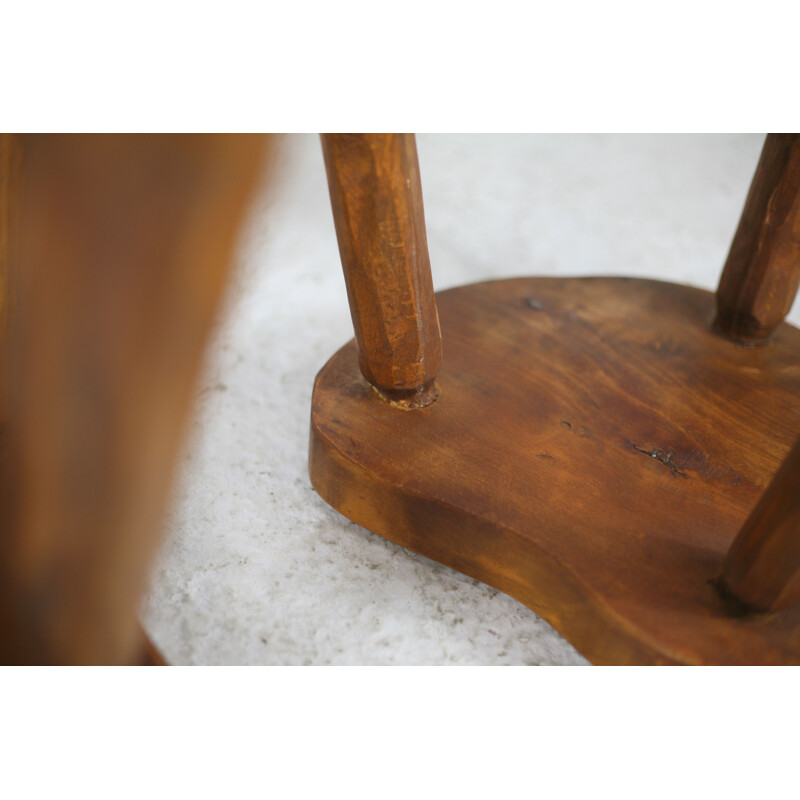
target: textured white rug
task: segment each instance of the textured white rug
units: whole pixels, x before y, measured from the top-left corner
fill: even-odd
[[[585,664],[585,660],[545,622],[514,600],[486,586],[389,543],[340,517],[314,493],[306,473],[311,388],[316,371],[352,334],[318,137],[302,135],[284,138],[272,187],[257,198],[242,243],[237,272],[198,395],[197,412],[178,483],[167,539],[154,572],[143,615],[146,629],[173,664]],[[498,277],[522,275],[631,275],[672,280],[714,289],[761,149],[763,135],[421,135],[417,138],[434,283],[437,289]]]

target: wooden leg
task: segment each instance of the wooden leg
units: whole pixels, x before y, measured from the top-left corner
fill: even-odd
[[[324,134],[322,142],[338,241],[363,376],[388,400],[404,408],[424,407],[435,400],[437,393],[434,380],[441,364],[441,335],[430,270],[415,140],[412,134]]]
[[[717,291],[716,329],[732,339],[747,344],[761,344],[768,340],[790,310],[800,282],[800,134],[769,134],[766,139],[760,159]]]
[[[172,473],[205,343],[215,316],[239,222],[259,170],[262,137],[214,136],[78,136],[7,136],[3,141],[2,250],[7,322],[7,358],[3,361],[0,479],[0,662],[27,664],[123,664],[139,660],[142,643],[135,616],[160,531]]]
[[[722,585],[747,605],[762,611],[774,611],[789,607],[800,601],[800,441],[798,441],[740,531],[727,555],[723,566]]]

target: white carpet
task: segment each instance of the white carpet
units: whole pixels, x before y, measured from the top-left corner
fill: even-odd
[[[484,585],[395,546],[340,517],[314,493],[306,473],[311,388],[316,371],[352,335],[319,142],[315,135],[285,137],[271,190],[260,194],[243,237],[238,269],[199,392],[196,418],[176,489],[174,511],[143,614],[145,626],[168,660],[175,664],[585,664],[585,660],[543,620],[512,599]],[[421,135],[417,137],[433,276],[436,289],[493,278],[520,275],[631,275],[672,280],[714,289],[763,143],[763,135],[537,135],[533,136]]]

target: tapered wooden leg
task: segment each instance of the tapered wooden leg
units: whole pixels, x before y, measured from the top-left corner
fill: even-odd
[[[0,464],[0,662],[6,663],[63,664],[123,664],[139,660],[142,642],[135,616],[158,539],[171,477],[204,345],[216,312],[240,218],[259,170],[263,138],[222,136],[79,136],[13,136],[5,139],[3,247],[8,331],[3,365]]]
[[[732,339],[747,344],[765,343],[790,310],[800,282],[800,134],[769,134],[766,139],[760,159],[717,291],[716,329]]]
[[[434,381],[441,362],[441,334],[432,283],[426,237],[418,162],[414,137],[410,134],[323,134],[322,141],[337,235],[357,344],[362,374],[386,399],[406,409],[424,406],[436,399],[437,391]]]
[[[800,601],[800,441],[798,441],[740,531],[724,561],[722,580],[724,587],[746,604],[761,611],[774,611],[789,607]]]

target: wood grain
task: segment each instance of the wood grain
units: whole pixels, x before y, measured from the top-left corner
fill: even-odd
[[[260,170],[262,136],[16,136],[4,141],[5,152],[15,152],[11,223],[2,227],[6,269],[7,348],[2,367],[3,406],[0,479],[0,662],[23,664],[138,664],[143,643],[136,617],[150,563],[159,540],[170,483],[204,347],[217,310],[241,216]]]
[[[310,475],[315,488],[328,503],[352,520],[389,539],[512,595],[550,622],[589,659],[600,664],[747,664],[800,663],[800,606],[771,614],[750,614],[717,588],[723,562],[733,540],[793,445],[800,427],[800,331],[783,324],[767,348],[739,348],[710,330],[715,310],[714,295],[694,288],[648,280],[523,278],[457,288],[437,295],[446,355],[437,379],[442,394],[434,404],[409,415],[381,402],[360,375],[355,344],[345,345],[318,374],[314,389],[311,425]]]
[[[335,224],[362,373],[384,397],[406,408],[424,407],[436,398],[435,378],[441,363],[441,337],[431,277],[415,139],[412,134],[323,134],[322,141]]]
[[[717,291],[717,314],[714,324],[716,329],[732,339],[746,344],[764,344],[790,310],[800,282],[800,134],[768,134],[762,152]]]
[[[800,441],[798,441],[746,521],[725,559],[722,576],[725,587],[740,600],[756,609],[764,611],[774,611],[786,608],[800,601]]]

